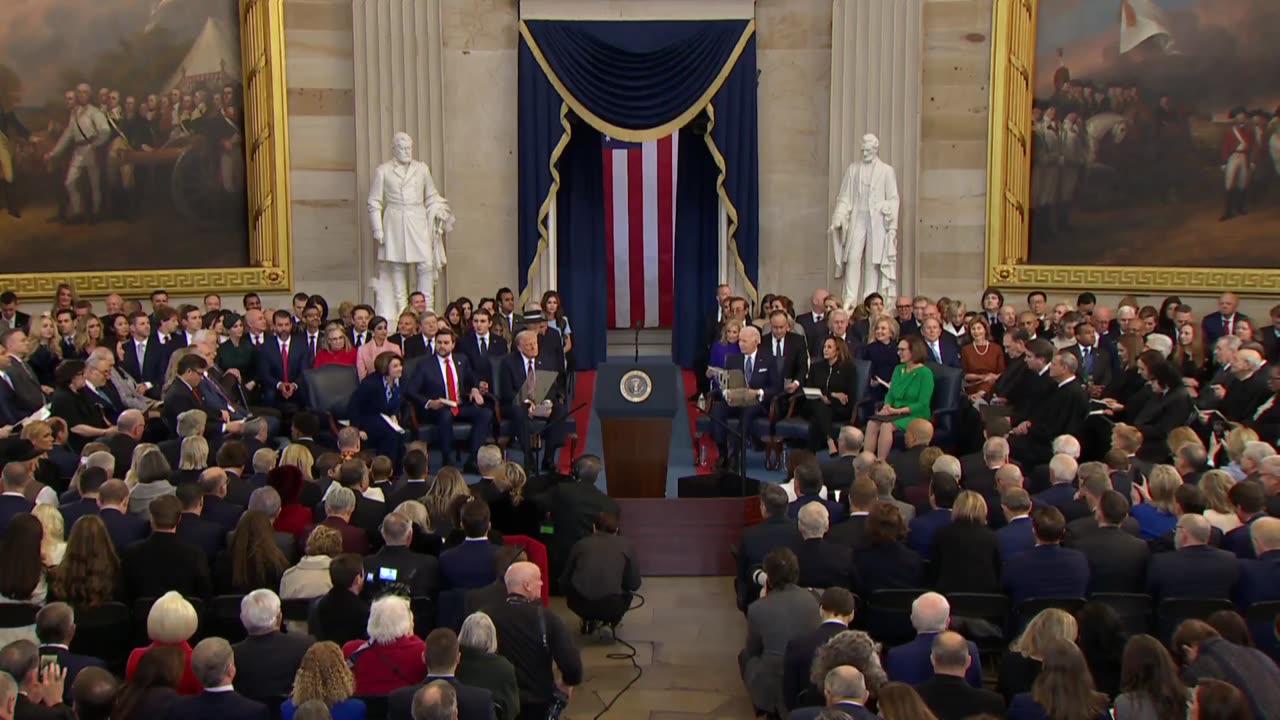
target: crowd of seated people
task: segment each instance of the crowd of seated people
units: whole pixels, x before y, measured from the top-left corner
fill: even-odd
[[[617,625],[640,585],[634,546],[620,532],[618,506],[595,486],[604,464],[593,454],[575,458],[569,479],[506,460],[505,444],[526,447],[522,429],[562,413],[571,387],[572,330],[554,291],[519,312],[508,288],[476,304],[462,297],[437,316],[416,292],[402,315],[388,321],[365,306],[345,304],[332,319],[325,298],[298,293],[290,307],[267,311],[256,293],[245,295],[243,313],[225,309],[215,293],[202,306],[170,306],[165,291],[152,293],[149,306],[108,295],[102,316],[65,285],[49,313],[22,313],[13,292],[0,293],[0,485],[0,625],[0,718],[383,718],[544,719],[560,697],[582,682],[582,660],[561,617],[544,609],[549,586],[568,594],[586,632]],[[352,402],[341,418],[311,401],[306,382],[320,372],[351,374]],[[555,466],[564,435],[543,432],[543,469]],[[552,392],[531,396],[534,373],[556,372]],[[474,432],[455,447],[450,424],[470,422]],[[473,489],[464,479],[463,468],[483,476]]]

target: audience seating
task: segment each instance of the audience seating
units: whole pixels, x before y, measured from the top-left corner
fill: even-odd
[[[1020,632],[1034,616],[1045,609],[1054,608],[1059,609],[1074,615],[1087,603],[1086,599],[1082,597],[1044,597],[1042,598],[1030,598],[1022,602],[1016,609],[1016,622],[1015,629]]]
[[[855,624],[864,629],[884,645],[890,647],[909,642],[916,634],[911,622],[912,603],[928,589],[885,589],[871,593],[855,618]]]
[[[1088,600],[1106,605],[1112,608],[1120,618],[1127,632],[1131,634],[1145,634],[1151,631],[1152,616],[1154,612],[1154,602],[1150,596],[1143,594],[1115,593],[1095,593]]]
[[[358,374],[354,367],[338,365],[326,365],[321,367],[309,369],[304,372],[307,406],[327,418],[329,429],[336,438],[340,428],[340,421],[350,419],[347,410],[350,399],[359,384]]]
[[[39,608],[36,606],[24,603],[0,603],[0,628],[18,628],[33,625]]]
[[[933,445],[948,449],[955,447],[959,433],[958,427],[962,405],[964,372],[960,369],[928,362],[928,366],[934,374],[934,390],[931,404],[932,422],[934,429]]]
[[[75,613],[76,631],[70,644],[70,650],[75,653],[98,658],[104,661],[109,669],[122,671],[132,646],[133,634],[132,616],[128,605],[118,602],[109,602],[98,606],[74,608]]]
[[[1248,607],[1244,615],[1254,642],[1258,649],[1280,662],[1280,641],[1277,637],[1277,624],[1280,620],[1280,601],[1257,602]]]
[[[248,635],[240,620],[240,605],[245,595],[220,595],[212,598],[210,602],[205,630],[208,636],[222,637],[233,644],[242,640]]]
[[[1229,600],[1222,598],[1168,598],[1157,604],[1156,619],[1160,639],[1168,645],[1178,625],[1185,620],[1192,619],[1204,620],[1218,610],[1235,610],[1234,606]]]
[[[966,593],[954,593],[946,596],[951,608],[951,615],[954,629],[976,643],[984,659],[994,658],[1004,651],[1006,643],[1003,631],[1010,616],[1011,602],[1007,596],[998,594]]]
[[[311,608],[317,598],[293,598],[291,599],[282,599],[281,603],[282,607],[282,614],[285,621],[307,623]]]

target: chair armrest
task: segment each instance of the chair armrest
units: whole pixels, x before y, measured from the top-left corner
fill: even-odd
[[[502,421],[502,405],[491,392],[482,392],[481,395],[487,402],[492,402],[493,405],[496,422],[500,425]]]

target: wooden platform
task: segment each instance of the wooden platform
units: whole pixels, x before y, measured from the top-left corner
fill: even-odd
[[[714,576],[733,575],[736,571],[728,548],[739,543],[744,528],[759,521],[759,500],[755,497],[743,498],[617,499],[621,512],[622,533],[633,540],[637,549],[641,573],[645,576]]]

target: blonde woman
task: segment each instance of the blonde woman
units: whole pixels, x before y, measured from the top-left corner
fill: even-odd
[[[43,528],[43,535],[40,548],[42,561],[46,569],[52,569],[61,564],[67,545],[65,538],[65,522],[61,513],[56,505],[41,504],[36,506],[31,512],[40,522]]]
[[[342,553],[342,536],[337,530],[320,524],[311,533],[306,542],[305,554],[296,565],[286,570],[281,577],[279,596],[283,599],[310,599],[326,594],[333,587],[329,574],[329,568],[333,558]]]
[[[539,512],[536,504],[525,499],[524,494],[527,478],[526,472],[521,465],[506,461],[499,468],[494,480],[496,489],[501,493],[490,504],[492,527],[505,535],[521,535],[536,539],[539,535],[544,514]]]
[[[1223,470],[1234,479],[1238,481],[1245,479],[1246,473],[1241,467],[1241,462],[1247,443],[1260,440],[1256,431],[1251,428],[1243,426],[1237,426],[1228,432],[1226,440],[1226,448],[1230,463]]]
[[[305,653],[296,675],[292,692],[281,707],[281,720],[292,720],[299,706],[311,701],[321,701],[328,709],[333,720],[364,720],[366,713],[365,703],[353,697],[355,693],[355,678],[337,644],[326,641],[314,644]]]
[[[1176,469],[1169,465],[1155,465],[1152,469],[1146,485],[1133,485],[1133,491],[1141,502],[1135,502],[1130,513],[1140,525],[1140,538],[1148,541],[1164,536],[1173,530],[1177,522],[1175,511],[1175,494],[1182,481]]]
[[[967,490],[960,493],[953,505],[951,522],[937,531],[933,545],[933,558],[929,568],[935,580],[929,585],[941,593],[990,593],[997,594],[1001,592],[1001,559],[999,542],[994,531],[987,527],[988,513],[987,503],[981,494]]]
[[[87,357],[90,352],[99,347],[113,348],[115,343],[107,343],[104,337],[104,327],[102,321],[96,315],[90,314],[77,319],[75,336],[74,341],[77,352],[82,357]]]
[[[1185,426],[1180,426],[1172,429],[1169,433],[1166,443],[1171,456],[1176,457],[1178,453],[1185,445],[1192,444],[1203,446],[1203,442],[1192,428]]]
[[[1213,527],[1218,528],[1224,535],[1242,525],[1236,513],[1236,507],[1230,501],[1229,492],[1236,482],[1225,471],[1216,469],[1205,472],[1198,485],[1203,492],[1207,507],[1203,514]]]
[[[209,465],[209,443],[203,435],[193,435],[182,439],[180,449],[178,472],[175,475],[175,485],[198,480],[199,476]]]
[[[996,689],[1008,699],[1017,694],[1029,692],[1040,670],[1046,648],[1056,641],[1074,643],[1078,634],[1078,623],[1071,614],[1055,607],[1041,611],[1035,616],[1012,644],[1001,661]]]
[[[51,394],[54,383],[56,366],[63,360],[61,345],[58,341],[55,323],[51,316],[45,314],[32,321],[31,332],[27,339],[27,362],[47,394]]]
[[[408,500],[400,503],[393,511],[409,519],[413,527],[413,532],[409,548],[416,553],[438,556],[443,548],[443,539],[434,532],[430,515],[422,501],[418,500]]]
[[[422,501],[430,516],[431,524],[438,536],[445,537],[454,528],[449,514],[453,501],[458,497],[470,495],[470,491],[460,471],[453,466],[446,466],[439,471],[431,488],[423,498]]]
[[[124,480],[131,489],[138,484],[138,474],[140,459],[148,450],[159,450],[158,445],[151,443],[139,443],[134,449],[132,453],[130,466],[126,473]]]

